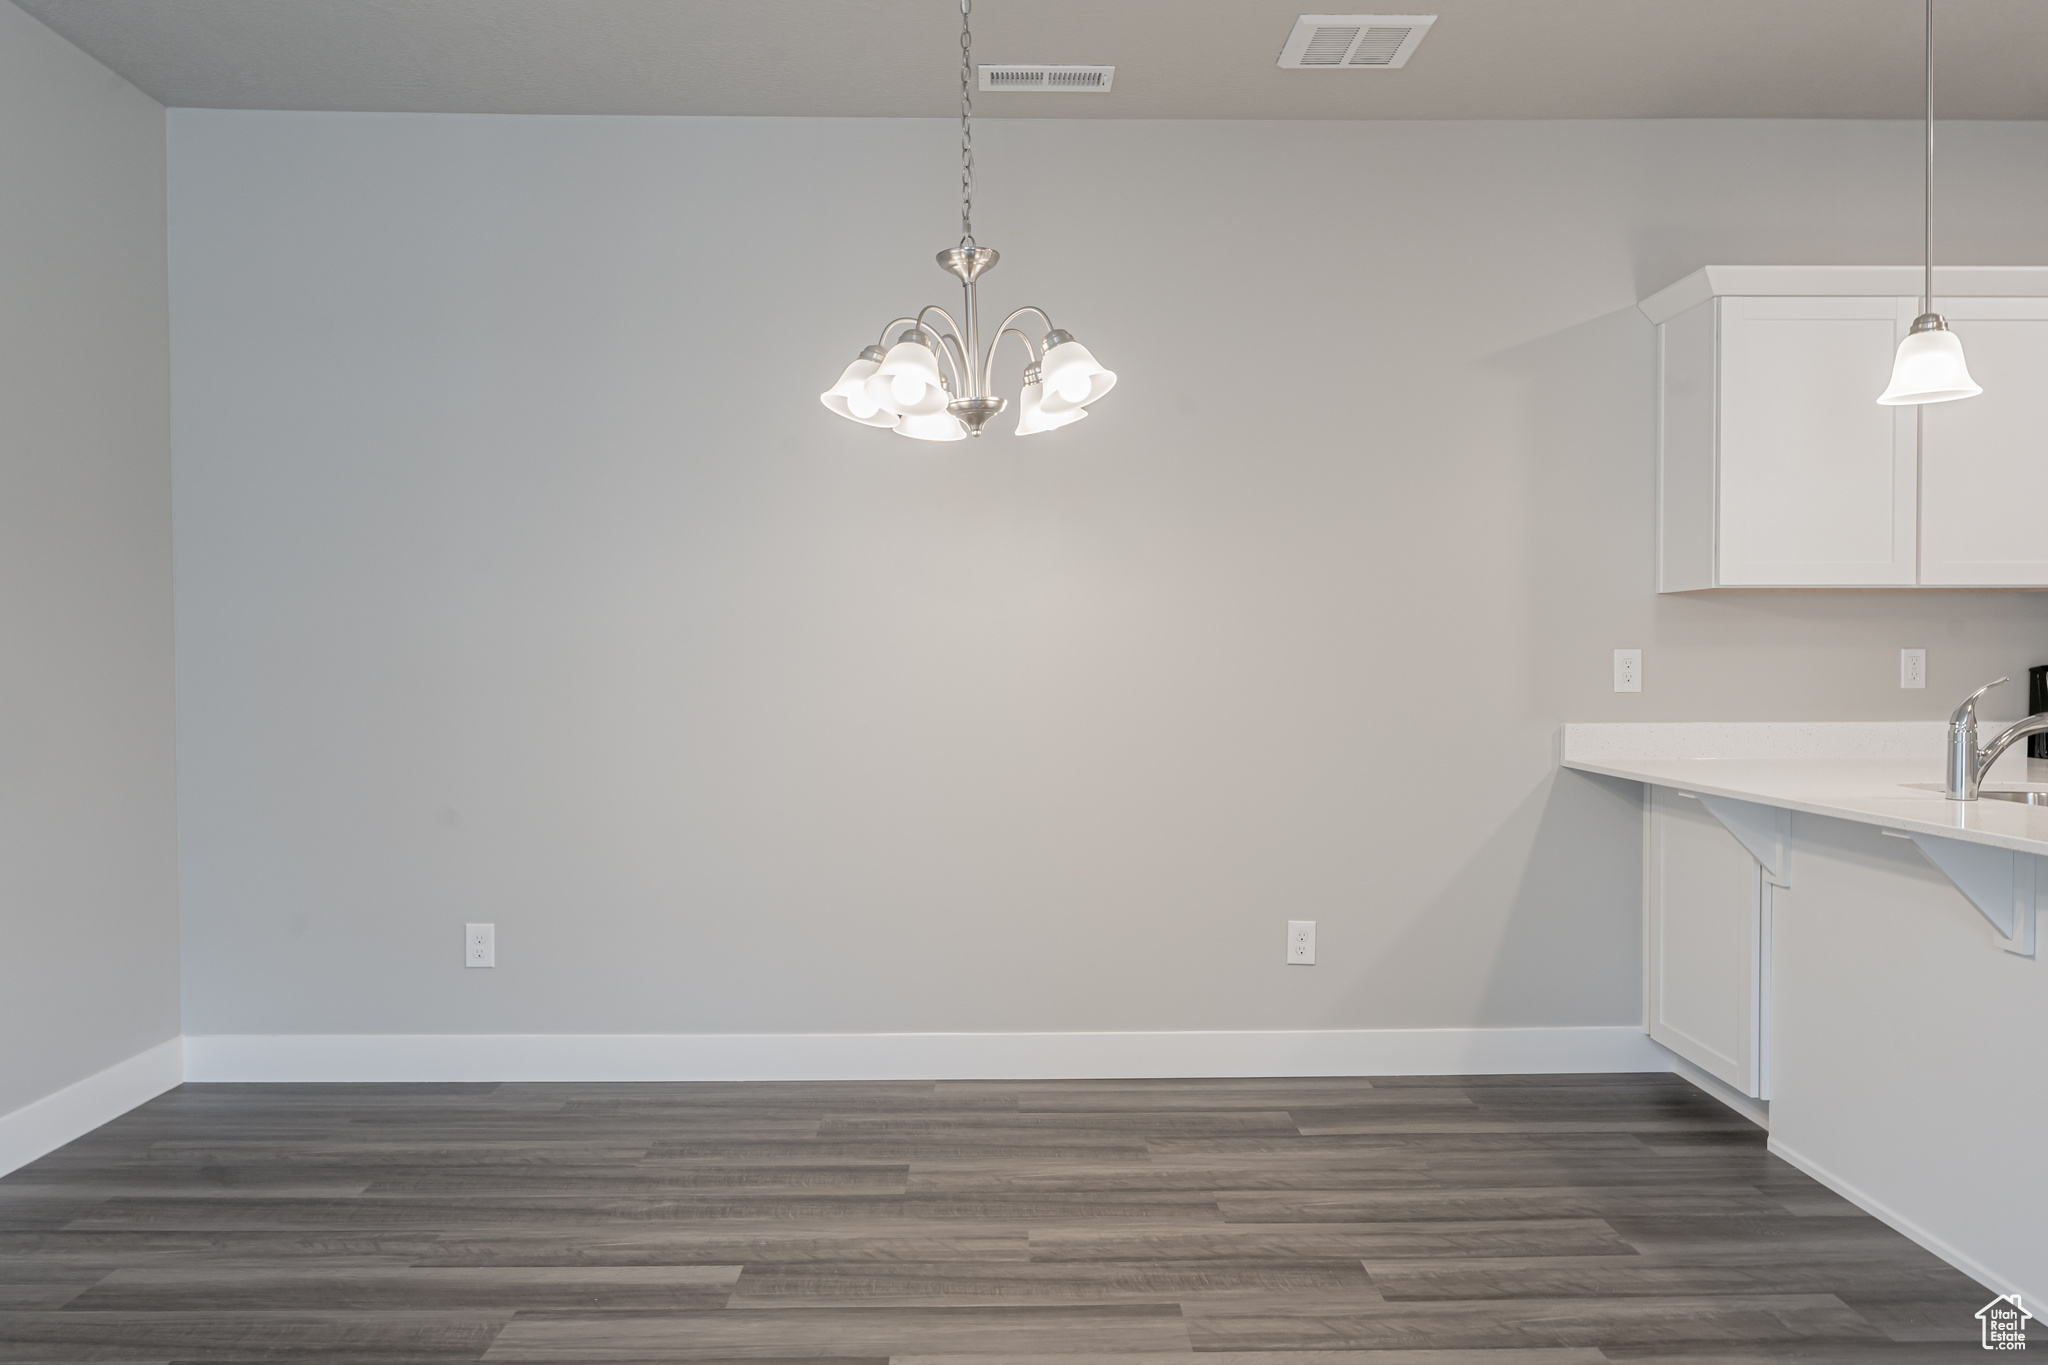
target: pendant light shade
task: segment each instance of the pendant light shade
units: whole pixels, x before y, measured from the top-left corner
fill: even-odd
[[[1075,406],[1063,412],[1047,414],[1043,407],[1045,392],[1038,366],[1034,365],[1026,370],[1021,392],[1019,421],[1015,431],[1020,436],[1050,431],[1088,416],[1086,408]]]
[[[1969,373],[1960,339],[1943,324],[1913,331],[1899,344],[1890,385],[1876,402],[1889,406],[1937,403],[1976,396],[1982,392]]]
[[[821,395],[821,401],[833,412],[861,424],[892,429],[897,423],[899,415],[884,411],[866,395],[865,384],[875,373],[885,355],[878,347],[868,347],[844,370],[837,383]]]
[[[1885,406],[1920,405],[1970,398],[1982,392],[1969,373],[1960,339],[1949,329],[1945,319],[1935,311],[1932,248],[1932,173],[1934,124],[1932,86],[1932,59],[1934,0],[1925,0],[1925,90],[1926,94],[1924,212],[1924,289],[1921,313],[1897,349],[1890,384],[1876,401]]]
[[[963,440],[967,435],[967,430],[960,420],[944,410],[935,413],[905,417],[894,428],[899,434],[921,440],[941,442]]]
[[[1084,408],[1109,392],[1116,382],[1116,375],[1099,364],[1086,347],[1064,332],[1057,331],[1047,336],[1041,366],[1044,395],[1041,401],[1045,414],[1055,415]]]

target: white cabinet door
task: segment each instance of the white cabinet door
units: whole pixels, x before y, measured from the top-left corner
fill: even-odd
[[[1932,586],[2048,586],[2048,298],[1980,298],[1935,301],[1963,342],[1971,373],[1984,390],[1980,396],[1921,408],[1922,436],[1921,493],[1921,581]]]
[[[1715,450],[1718,301],[1707,299],[1659,325],[1660,424],[1658,454],[1658,592],[1693,591],[1717,587],[1715,556],[1716,454]]]
[[[1650,787],[1646,803],[1646,1003],[1649,1036],[1707,1072],[1750,1096],[1763,1095],[1764,897],[1768,895],[1758,863],[1698,801],[1664,788]]]
[[[1916,581],[1915,423],[1912,409],[1879,407],[1875,401],[1888,380],[1895,346],[1904,332],[1893,297],[1728,297],[1720,299],[1717,425],[1717,586],[1910,585]]]

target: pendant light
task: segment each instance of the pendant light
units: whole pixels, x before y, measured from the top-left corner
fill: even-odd
[[[1085,409],[1110,391],[1117,378],[1068,332],[1055,327],[1045,310],[1027,305],[1006,316],[984,356],[980,350],[977,279],[998,262],[998,252],[976,245],[971,224],[974,172],[971,117],[971,0],[961,0],[961,240],[957,247],[938,253],[938,264],[963,282],[964,320],[956,321],[941,305],[927,305],[915,317],[895,318],[883,328],[877,344],[864,349],[820,399],[830,410],[860,424],[888,428],[914,440],[947,441],[980,435],[984,425],[1004,410],[1008,400],[991,394],[994,353],[1004,336],[1016,335],[1028,350],[1017,435],[1029,435],[1056,429],[1087,416]],[[1035,314],[1047,329],[1039,343],[1011,324],[1027,314]]]
[[[1933,134],[1932,57],[1934,0],[1926,0],[1925,75],[1926,97],[1926,154],[1924,220],[1925,264],[1923,310],[1898,348],[1890,385],[1876,401],[1883,406],[1918,405],[1973,397],[1983,392],[1969,374],[1961,341],[1949,328],[1944,317],[1935,312],[1932,253],[1932,188]]]

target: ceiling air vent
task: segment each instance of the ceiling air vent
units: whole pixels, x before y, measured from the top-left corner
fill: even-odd
[[[1437,18],[1433,15],[1302,15],[1282,50],[1278,66],[1291,69],[1383,69],[1403,67]]]
[[[1024,64],[1020,65],[979,65],[979,89],[984,91],[1085,92],[1109,92],[1112,86],[1115,66],[1057,66]]]

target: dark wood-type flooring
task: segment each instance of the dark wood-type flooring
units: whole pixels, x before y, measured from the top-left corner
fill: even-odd
[[[823,1361],[905,1365],[1156,1365],[1198,1354],[1226,1365],[1577,1365],[1614,1361],[1893,1363],[1982,1359],[1974,1316],[1989,1292],[1767,1153],[1761,1132],[1671,1075],[1097,1082],[184,1086],[0,1181],[0,1361]]]

